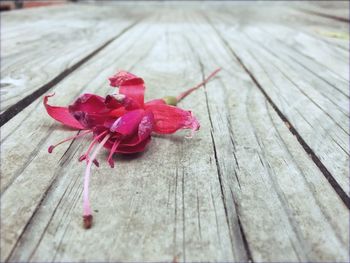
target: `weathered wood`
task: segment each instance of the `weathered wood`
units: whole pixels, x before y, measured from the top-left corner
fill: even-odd
[[[225,71],[220,76],[222,89],[207,89],[207,93],[211,119],[213,123],[213,136],[217,151],[218,166],[223,178],[224,195],[228,206],[233,203],[237,204],[239,216],[254,260],[259,261],[311,261],[328,260],[332,257],[329,248],[335,245],[333,253],[338,254],[344,253],[342,257],[346,260],[348,238],[341,232],[347,230],[334,230],[340,219],[328,207],[324,192],[314,191],[320,187],[326,185],[329,193],[334,192],[321,173],[303,151],[276,113],[248,77],[243,78],[244,72],[233,56],[229,54],[230,50],[223,51],[223,43],[219,39],[215,41],[215,33],[211,31],[209,26],[204,27],[199,21],[197,35],[204,31],[206,32],[197,43],[191,38],[192,43],[200,53],[199,58],[202,64],[207,68],[217,64],[224,65]],[[337,211],[342,211],[342,222],[348,226],[346,222],[347,212],[340,200],[333,196],[338,204]],[[328,234],[321,237],[320,229],[330,229],[334,238],[328,239]],[[327,239],[332,243],[321,248],[324,243],[318,241]],[[277,214],[278,221],[264,219]],[[200,43],[204,43],[209,47],[201,49]],[[343,246],[343,252],[337,250]],[[328,253],[321,253],[324,248]],[[321,203],[319,198],[324,198]],[[280,233],[286,233],[285,237]],[[310,224],[312,220],[315,225]]]
[[[300,9],[310,14],[316,15],[343,22],[349,22],[349,1],[315,1],[311,2],[311,1],[302,6]]]
[[[252,77],[259,80],[263,88],[267,90],[271,84],[261,81],[264,75],[254,67],[250,76],[232,52],[232,46],[239,57],[246,58],[253,47],[257,63],[251,59],[241,60],[256,65],[263,58],[284,70],[291,69],[284,74],[293,78],[301,68],[292,58],[301,59],[298,55],[287,56],[289,47],[273,39],[271,47],[281,50],[280,60],[258,45],[261,35],[270,36],[257,23],[257,34],[249,38],[244,33],[249,31],[240,23],[244,17],[262,11],[253,6],[225,4],[224,8],[229,14],[233,8],[241,15],[231,17],[231,22],[217,15],[221,7],[211,4],[200,8],[196,5],[179,10],[173,7],[158,5],[144,21],[131,28],[50,90],[57,93],[52,100],[52,104],[67,105],[81,92],[93,92],[103,95],[111,92],[106,80],[117,69],[123,68],[143,77],[147,85],[146,99],[174,95],[196,83],[218,66],[224,67],[218,77],[179,105],[184,108],[191,109],[201,122],[201,129],[191,141],[184,139],[183,133],[169,136],[155,136],[147,151],[135,157],[116,156],[116,169],[111,169],[104,161],[106,153],[100,155],[101,167],[93,170],[91,182],[91,197],[95,220],[93,228],[85,232],[81,226],[81,203],[83,164],[76,161],[89,143],[89,136],[58,147],[50,156],[46,151],[49,145],[71,135],[73,131],[63,128],[48,117],[39,97],[2,127],[1,204],[1,260],[14,262],[41,261],[196,261],[244,262],[249,260],[270,262],[349,261],[348,209],[320,170],[257,86]],[[304,100],[304,93],[312,92],[313,97],[324,102],[325,98],[340,104],[322,104],[341,127],[347,123],[338,112],[348,114],[344,96],[348,94],[341,81],[334,84],[338,89],[332,88],[310,73],[305,74],[321,88],[318,94],[306,80],[298,92],[288,93],[298,100]],[[320,66],[304,58],[299,63],[318,70]],[[280,81],[278,70],[270,70],[268,77]],[[312,103],[305,101],[301,113],[310,118],[305,111]],[[336,78],[328,72],[323,78],[332,83]],[[333,167],[344,167],[342,161],[334,159]],[[126,7],[110,6],[109,9],[116,13]],[[284,114],[288,105],[275,103]],[[330,134],[338,134],[338,129],[332,126],[328,128]],[[334,157],[326,154],[321,161],[326,163]],[[333,149],[332,154],[344,157],[344,153]],[[199,10],[205,8],[209,21]],[[279,19],[271,15],[270,25]],[[310,132],[320,143],[314,128]],[[287,32],[294,31],[293,27],[285,27]],[[298,118],[293,124],[300,129]],[[277,29],[271,25],[268,29]]]
[[[349,25],[346,23],[339,23],[339,21],[326,19],[324,17],[312,16],[305,16],[305,13],[301,12],[298,10],[289,10],[290,14],[287,16],[293,16],[300,24],[296,27],[290,23],[289,26],[298,30],[298,33],[306,33],[310,37],[320,40],[327,43],[331,44],[334,50],[340,49],[348,51],[349,49],[348,41],[349,37],[348,30],[349,32]]]
[[[228,22],[216,28],[219,33],[234,54],[239,58],[269,97],[284,115],[331,173],[343,190],[343,194],[348,194],[349,190],[348,166],[349,158],[348,147],[349,126],[348,93],[347,88],[349,80],[345,79],[321,65],[312,61],[288,46],[288,37],[283,42],[276,41],[274,36],[283,33],[267,34],[256,27],[247,26],[236,31]],[[302,45],[308,45],[306,37]],[[321,53],[323,57],[327,56],[327,53]],[[318,74],[322,70],[323,76]],[[325,51],[330,50],[328,45]],[[274,29],[273,25],[268,27]],[[224,20],[228,21],[228,17]],[[281,31],[281,27],[277,27]]]
[[[144,157],[130,161],[118,159],[118,169],[112,170],[107,167],[94,171],[94,178],[92,182],[92,198],[95,207],[100,212],[96,215],[96,223],[92,231],[81,231],[80,201],[82,165],[77,162],[79,145],[74,143],[58,149],[53,155],[47,156],[47,147],[50,141],[57,141],[67,135],[48,126],[32,114],[22,125],[29,130],[42,122],[41,134],[27,134],[28,145],[28,158],[33,159],[27,167],[25,160],[18,160],[16,166],[25,168],[16,174],[7,174],[8,163],[4,163],[5,171],[1,171],[4,178],[17,177],[2,195],[2,232],[3,240],[11,241],[2,245],[5,249],[1,255],[5,258],[9,256],[15,244],[19,249],[12,252],[11,261],[25,260],[72,260],[75,254],[82,259],[91,260],[95,258],[103,258],[137,260],[147,259],[172,260],[175,256],[180,259],[197,258],[199,254],[205,259],[217,260],[224,259],[239,261],[246,260],[245,254],[238,227],[234,243],[230,243],[230,234],[225,223],[224,208],[220,198],[220,189],[215,170],[215,162],[209,162],[210,154],[203,159],[201,155],[202,149],[212,150],[209,137],[205,140],[199,138],[187,142],[178,137],[171,139],[156,138],[153,145]],[[166,37],[160,38],[167,28],[156,28],[146,31],[148,23],[144,23],[113,44],[83,69],[67,79],[54,91],[61,96],[54,101],[67,104],[79,91],[70,88],[72,85],[91,88],[99,87],[99,92],[106,92],[106,79],[118,67],[140,70],[146,80],[158,70],[158,64],[152,71],[152,65],[143,61],[153,61],[158,54],[158,49],[171,51],[175,48],[165,49],[170,40]],[[93,251],[89,246],[77,252],[78,247],[67,246],[66,239],[76,238],[75,230],[81,240],[77,244],[89,239],[94,240],[103,232],[106,243],[97,242]],[[18,145],[13,145],[14,138],[21,135],[20,130],[14,129],[10,137],[3,144],[6,148],[4,160],[10,160],[9,156],[15,152]],[[48,120],[41,104],[34,104],[24,111],[34,112]],[[175,66],[172,84],[169,90],[174,86],[181,90],[182,80],[177,78],[178,70]],[[35,189],[16,201],[13,196],[35,185]],[[171,57],[164,57],[162,65],[169,59],[181,62],[176,56],[179,52],[165,52]],[[52,250],[58,243],[58,252],[65,246],[64,253],[51,254],[43,251]],[[148,84],[160,89],[163,85],[158,79]],[[197,156],[198,162],[191,156],[191,162],[203,165],[199,168],[188,164],[191,155]],[[67,215],[65,210],[78,202],[77,208]],[[22,216],[18,218],[10,213],[18,208]],[[17,117],[4,126],[4,130],[12,130],[11,124]],[[158,169],[165,159],[168,164],[163,170]],[[37,142],[39,148],[34,152],[29,150]],[[34,175],[36,171],[47,173],[39,177]],[[110,182],[112,173],[119,180]],[[140,244],[140,236],[149,236]],[[104,246],[117,249],[111,249],[107,255]],[[21,206],[14,206],[11,201],[20,202]],[[105,68],[96,75],[96,68]],[[99,173],[104,176],[104,180],[95,180],[101,177]],[[81,76],[94,76],[89,80]],[[155,39],[162,39],[156,46]],[[36,233],[34,243],[31,234]],[[173,48],[178,43],[170,42]],[[136,37],[140,37],[140,41],[134,42]],[[139,250],[134,250],[134,246],[140,246]],[[190,242],[195,237],[198,242]],[[18,244],[13,243],[20,237]],[[183,157],[177,155],[183,151]],[[142,70],[147,65],[148,71]],[[130,248],[135,252],[130,254]],[[167,68],[168,75],[171,68]],[[46,143],[39,143],[43,139]],[[150,229],[148,235],[146,229]],[[38,206],[43,198],[42,204]],[[156,248],[159,253],[154,252]],[[141,217],[136,216],[141,213]]]
[[[69,5],[61,7],[40,8],[37,14],[33,11],[8,13],[1,16],[2,29],[1,38],[2,45],[1,54],[2,65],[1,70],[1,113],[9,114],[21,107],[25,98],[32,95],[31,101],[35,99],[67,75],[71,70],[83,63],[86,58],[105,44],[117,37],[130,27],[139,21],[143,16],[133,16],[126,10],[122,9],[120,15],[116,17],[113,11],[109,7],[96,9],[92,6],[81,6]],[[41,94],[32,94],[41,89]],[[3,114],[1,118],[7,118]]]

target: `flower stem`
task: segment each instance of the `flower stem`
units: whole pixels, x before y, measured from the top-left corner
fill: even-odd
[[[179,102],[191,93],[207,83],[212,78],[222,69],[220,67],[213,72],[206,78],[203,81],[192,88],[189,89],[182,93],[178,96],[176,97],[177,101],[177,103]]]
[[[84,228],[87,229],[91,227],[92,223],[92,212],[90,207],[89,196],[89,181],[91,172],[91,168],[93,161],[96,157],[98,153],[110,137],[112,135],[108,134],[107,134],[101,142],[96,148],[89,159],[88,160],[87,166],[85,172],[84,179],[83,200],[83,218]]]

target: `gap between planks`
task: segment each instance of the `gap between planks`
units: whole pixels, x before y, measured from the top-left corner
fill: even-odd
[[[179,185],[179,192],[182,193],[182,206],[184,210],[184,198],[185,194],[184,181],[184,175],[182,172],[182,180],[179,180],[181,185],[181,188]],[[183,209],[182,218],[184,220],[184,215],[183,215],[185,212]],[[224,185],[225,184],[221,183],[221,187],[224,187]],[[244,227],[241,226],[240,228],[244,231]],[[183,248],[185,246],[184,244],[186,243],[182,243]],[[203,64],[201,63],[200,64],[203,68]],[[185,231],[185,228],[181,229],[184,231]],[[218,161],[218,158],[216,158],[216,161]],[[246,222],[242,222],[243,225]],[[186,255],[184,253],[184,259]],[[185,225],[184,221],[183,223],[183,225]],[[68,147],[67,152],[69,149]],[[214,105],[212,104],[211,104],[212,106]],[[186,253],[186,251],[183,252]],[[177,183],[176,186],[177,188]],[[190,235],[185,235],[188,236]],[[189,253],[188,251],[187,254]],[[221,190],[223,190],[222,188]],[[219,167],[218,168],[219,170]]]
[[[250,77],[255,84],[256,87],[260,90],[272,107],[276,112],[286,126],[290,131],[297,139],[300,144],[316,165],[336,192],[348,209],[350,209],[350,198],[347,193],[346,193],[326,167],[312,149],[306,142],[289,120],[277,106],[262,86],[254,75],[248,68],[226,40],[221,34],[211,21],[206,14],[202,13],[202,14],[215,31],[220,39],[221,39],[227,48],[232,54],[245,71]]]
[[[114,41],[120,37],[140,22],[142,20],[139,20],[126,27],[119,33],[115,36],[111,38],[99,47],[83,58],[70,67],[66,69],[51,80],[33,92],[11,106],[3,112],[0,116],[0,127],[2,126],[28,106],[38,98],[43,95],[53,87],[59,83],[64,79],[96,55]]]

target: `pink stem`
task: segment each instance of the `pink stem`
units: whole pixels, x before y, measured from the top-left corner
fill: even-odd
[[[90,207],[89,196],[89,181],[91,172],[91,168],[93,161],[96,157],[98,153],[110,137],[112,135],[108,134],[104,138],[101,142],[95,149],[88,161],[87,166],[85,172],[84,178],[83,199],[83,214],[84,226],[86,229],[91,227],[92,223],[92,212]]]
[[[176,97],[177,101],[178,102],[179,102],[191,93],[207,83],[210,79],[214,77],[221,69],[220,67],[213,72],[203,81],[197,85],[192,88],[189,89],[182,93],[178,96]]]

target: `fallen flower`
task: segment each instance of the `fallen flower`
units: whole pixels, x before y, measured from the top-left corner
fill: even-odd
[[[110,166],[114,168],[113,153],[119,153],[128,154],[133,153],[142,152],[150,141],[152,132],[160,134],[170,134],[175,132],[180,129],[191,129],[191,137],[194,132],[198,130],[200,126],[196,118],[192,115],[191,111],[187,111],[180,108],[176,107],[177,103],[183,99],[195,90],[206,84],[209,80],[217,74],[220,69],[217,69],[201,83],[176,97],[168,96],[162,99],[157,99],[144,103],[144,96],[145,88],[143,79],[125,71],[121,71],[109,78],[111,87],[119,87],[119,93],[103,97],[92,94],[84,94],[78,97],[72,104],[67,107],[50,106],[47,100],[55,94],[44,96],[44,104],[48,114],[53,118],[67,126],[84,131],[75,136],[70,137],[48,148],[48,152],[51,154],[55,147],[67,141],[81,137],[89,133],[93,133],[93,139],[84,155],[80,156],[79,161],[86,160],[87,165],[84,177],[83,202],[83,222],[86,229],[91,227],[92,223],[92,213],[89,200],[89,181],[92,163],[99,167],[99,164],[96,158],[98,153],[102,147],[109,149],[109,154],[107,160]]]

